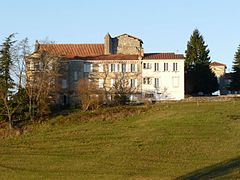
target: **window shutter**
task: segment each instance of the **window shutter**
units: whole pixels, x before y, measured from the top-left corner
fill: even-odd
[[[93,72],[93,64],[90,64],[89,68],[89,72]]]

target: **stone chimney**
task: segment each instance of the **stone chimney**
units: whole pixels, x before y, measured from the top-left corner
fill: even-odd
[[[39,40],[36,40],[35,45],[34,52],[37,52],[39,49],[40,45],[38,41]]]
[[[112,39],[109,33],[108,32],[104,38],[104,53],[105,55],[112,54]]]

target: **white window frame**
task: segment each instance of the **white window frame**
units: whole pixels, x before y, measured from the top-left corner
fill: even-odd
[[[164,65],[164,72],[167,72],[168,70],[168,63],[165,62]]]
[[[157,71],[155,72],[159,71],[159,63],[154,63],[154,71]]]
[[[178,63],[174,62],[173,65],[173,71],[176,72],[178,71]]]
[[[116,72],[115,69],[116,71],[116,66],[115,68],[116,64],[109,64],[109,72]]]
[[[173,76],[172,79],[172,87],[175,88],[179,88],[180,84],[180,77],[178,76]]]
[[[136,72],[136,65],[134,64],[130,64],[130,72]]]
[[[151,83],[151,78],[150,77],[147,77],[143,78],[143,84],[145,84],[150,85]]]
[[[160,86],[160,78],[154,78],[154,86],[155,88],[159,88]]]
[[[127,72],[127,65],[128,64],[125,63],[121,64],[121,72]]]
[[[151,69],[151,63],[143,63],[143,69]]]
[[[137,80],[135,79],[129,79],[129,87],[133,88],[137,86]]]

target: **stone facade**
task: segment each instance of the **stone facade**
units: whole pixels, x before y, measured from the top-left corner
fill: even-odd
[[[210,64],[210,68],[217,78],[219,86],[219,92],[220,90],[219,94],[222,95],[227,94],[228,90],[227,92],[227,85],[225,76],[226,70],[226,65],[215,61],[211,63]]]
[[[105,54],[119,54],[138,55],[143,55],[144,51],[143,53],[142,43],[143,44],[142,40],[135,37],[131,36],[127,34],[123,34],[119,36],[112,38],[109,33],[105,36],[104,48],[105,46]]]

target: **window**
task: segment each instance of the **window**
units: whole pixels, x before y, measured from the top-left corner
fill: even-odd
[[[155,83],[154,84],[155,88],[159,88],[160,84],[159,82],[160,82],[159,78],[155,78]]]
[[[104,79],[99,79],[99,88],[103,88],[104,86]]]
[[[118,72],[120,67],[120,64],[115,64],[115,72]]]
[[[67,80],[63,79],[62,80],[62,88],[65,89],[67,88]]]
[[[42,61],[39,61],[39,70],[43,70],[44,65]]]
[[[164,71],[168,71],[168,63],[164,63]]]
[[[154,63],[154,71],[159,71],[159,63]]]
[[[143,69],[150,69],[151,68],[151,64],[149,63],[143,63]]]
[[[116,79],[111,79],[111,84],[110,84],[112,88],[114,86],[116,81],[114,80]]]
[[[85,63],[84,66],[84,72],[91,72],[92,70],[92,64],[88,63]]]
[[[136,87],[137,85],[137,80],[133,79],[129,79],[129,86],[132,87]]]
[[[74,71],[74,81],[77,81],[78,79],[78,72],[76,71]]]
[[[126,72],[126,64],[122,64],[122,72]]]
[[[135,64],[131,64],[130,67],[130,72],[135,72]]]
[[[115,64],[110,64],[109,67],[109,72],[115,72]]]
[[[178,64],[177,63],[173,63],[173,71],[176,71],[174,72],[178,71]]]
[[[172,84],[173,88],[179,88],[179,77],[175,76],[177,77],[172,77]]]
[[[145,98],[153,98],[155,96],[152,94],[145,94]]]
[[[151,78],[143,78],[143,84],[151,84]]]
[[[104,68],[103,64],[99,64],[99,72],[104,72]]]
[[[32,60],[30,63],[30,70],[34,70],[34,62]]]

